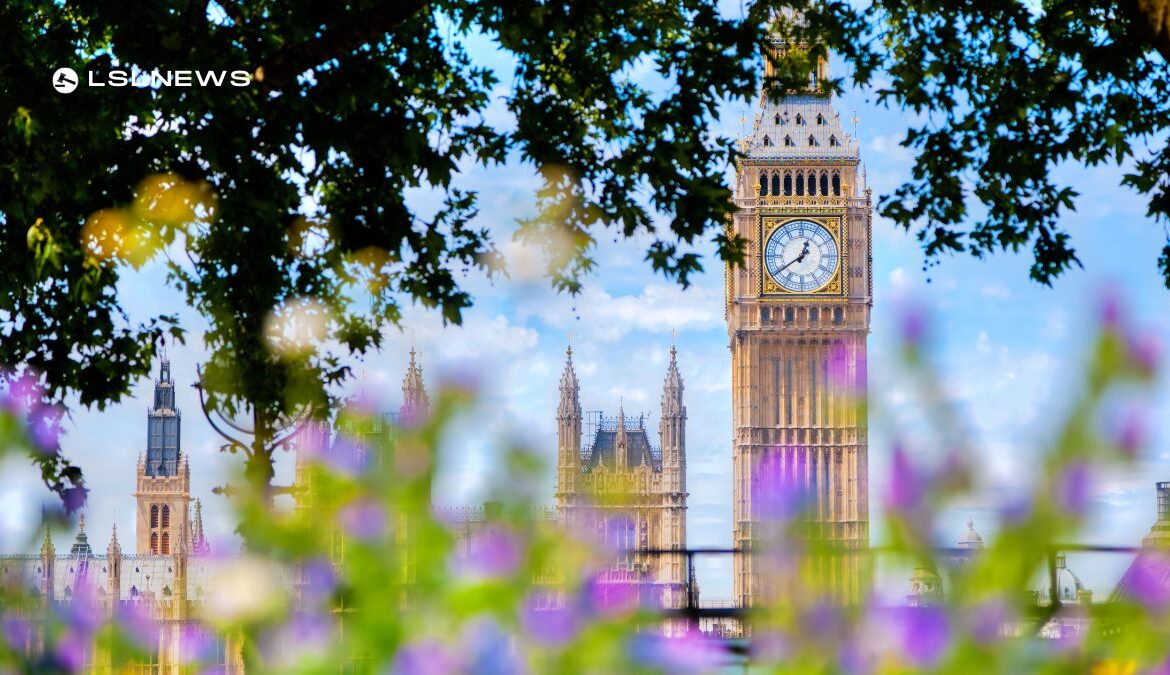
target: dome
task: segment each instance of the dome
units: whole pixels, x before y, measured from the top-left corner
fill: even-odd
[[[970,517],[967,521],[967,529],[960,538],[957,544],[959,548],[976,549],[982,549],[984,545],[982,536],[974,530],[973,521]]]
[[[1055,561],[1057,590],[1057,598],[1063,604],[1077,603],[1082,601],[1091,602],[1091,595],[1083,585],[1080,579],[1072,570],[1068,568],[1066,559],[1063,554],[1058,554]],[[1041,603],[1047,603],[1051,601],[1050,588],[1049,584],[1045,583],[1039,598]]]

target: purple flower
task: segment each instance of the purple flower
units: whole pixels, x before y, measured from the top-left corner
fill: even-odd
[[[384,506],[373,498],[362,498],[347,505],[338,512],[338,519],[345,532],[356,539],[369,540],[380,538],[386,534],[388,527],[388,518]]]
[[[319,606],[331,597],[337,585],[337,579],[332,565],[329,560],[322,557],[317,557],[302,563],[300,569],[301,580],[300,597],[305,607],[312,607]]]
[[[925,493],[924,478],[912,463],[908,455],[901,446],[896,446],[892,458],[890,483],[886,498],[886,504],[887,508],[904,516],[914,513],[921,508]]]
[[[1116,432],[1116,442],[1120,450],[1127,456],[1131,458],[1136,457],[1140,450],[1146,446],[1148,435],[1148,418],[1145,410],[1137,406],[1133,406],[1121,413],[1120,429]]]
[[[53,653],[58,663],[68,672],[81,672],[85,665],[87,652],[93,643],[91,635],[85,635],[69,629],[60,638],[54,646]]]
[[[755,468],[752,489],[752,504],[755,518],[762,522],[785,523],[798,518],[809,503],[810,497],[803,480],[808,462],[807,450],[792,446],[778,446],[763,453]]]
[[[1077,517],[1081,517],[1085,514],[1088,505],[1091,487],[1091,473],[1089,464],[1077,461],[1069,464],[1063,468],[1058,477],[1055,489],[1057,501],[1063,511]]]
[[[970,608],[966,615],[968,623],[968,631],[971,637],[975,642],[986,645],[996,642],[1004,637],[1003,631],[1013,617],[1013,613],[1009,605],[1004,600],[996,598],[979,603]]]
[[[503,578],[512,576],[517,572],[522,562],[523,554],[523,543],[517,534],[500,525],[487,525],[483,530],[472,535],[468,542],[466,559],[459,561],[462,573],[477,578]]]
[[[535,643],[547,647],[558,648],[570,642],[580,630],[580,618],[573,609],[566,607],[541,606],[541,600],[555,599],[537,591],[530,595],[523,607],[520,619],[523,630]]]
[[[453,675],[464,671],[460,661],[445,644],[432,638],[427,638],[403,646],[397,653],[389,671],[394,675]]]
[[[115,612],[115,621],[122,634],[128,638],[139,648],[145,650],[152,649],[157,643],[159,638],[157,625],[150,615],[148,603],[143,601],[138,602],[118,603]]]
[[[1140,333],[1142,334],[1128,336],[1127,343],[1130,357],[1141,372],[1147,375],[1153,374],[1157,370],[1160,360],[1161,346],[1157,336],[1151,333]]]
[[[260,648],[265,653],[266,661],[283,669],[288,669],[307,660],[325,653],[328,649],[335,626],[328,616],[317,612],[294,612],[288,620],[277,628],[265,634],[260,641]]]
[[[620,570],[609,570],[596,575],[587,582],[584,591],[584,600],[589,608],[603,615],[611,616],[629,614],[636,610],[640,603],[639,582],[623,577]]]
[[[1122,582],[1130,596],[1152,612],[1162,612],[1170,607],[1170,554],[1162,552],[1151,552],[1147,551],[1140,554],[1124,577]]]
[[[197,624],[186,624],[181,627],[179,637],[179,661],[184,664],[194,664],[202,662],[209,662],[215,657],[216,645],[216,639],[209,629]]]
[[[942,608],[927,606],[925,607],[903,608],[899,622],[900,634],[899,647],[901,652],[910,663],[919,667],[932,667],[942,658],[951,641],[950,619]]]
[[[510,675],[527,672],[515,650],[501,647],[512,643],[512,637],[502,631],[495,621],[488,619],[480,619],[467,624],[462,632],[460,643],[461,652],[467,655],[469,662],[464,672],[474,675]]]
[[[660,668],[667,673],[706,673],[715,672],[729,664],[729,659],[723,641],[707,638],[697,631],[689,631],[680,637],[666,637],[654,634],[645,634],[635,635],[630,642],[631,653],[635,660],[643,664]]]
[[[28,621],[13,614],[6,614],[0,622],[0,634],[2,634],[6,644],[15,652],[22,653],[26,646],[31,646],[31,641],[34,635],[32,627]]]
[[[1119,326],[1121,322],[1123,311],[1121,296],[1116,287],[1110,285],[1105,288],[1101,302],[1100,315],[1100,319],[1103,326],[1108,329],[1113,329]]]
[[[926,337],[927,325],[927,318],[925,310],[916,304],[908,303],[902,310],[900,330],[903,346],[910,349],[916,349],[921,347]]]

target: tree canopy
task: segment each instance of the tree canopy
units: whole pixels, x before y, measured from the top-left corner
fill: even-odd
[[[810,48],[785,52],[766,87],[776,96],[800,83],[811,59],[831,49],[850,63],[856,84],[875,84],[882,101],[923,114],[904,140],[918,158],[908,182],[880,201],[881,212],[918,237],[927,255],[1032,248],[1032,278],[1047,283],[1078,260],[1059,217],[1075,205],[1076,194],[1051,174],[1062,161],[1126,163],[1126,185],[1149,195],[1151,216],[1170,213],[1170,153],[1165,146],[1168,27],[1165,1],[962,2],[756,2],[731,15],[708,0],[616,0],[607,3],[473,0],[321,3],[247,0],[202,3],[18,0],[0,9],[0,225],[0,363],[36,379],[29,410],[56,411],[69,395],[96,407],[118,400],[145,373],[163,335],[183,336],[177,316],[163,312],[140,323],[129,319],[116,292],[122,273],[160,255],[172,282],[209,322],[203,384],[211,407],[230,415],[250,415],[259,437],[296,411],[329,409],[333,387],[348,375],[347,357],[379,346],[384,325],[397,321],[402,302],[419,301],[455,323],[473,300],[461,283],[466,270],[505,273],[496,243],[477,216],[477,195],[458,184],[464,168],[520,160],[543,176],[535,215],[516,224],[517,237],[570,243],[548,249],[548,276],[556,288],[574,293],[592,268],[591,244],[605,227],[627,237],[649,234],[648,264],[684,285],[702,266],[697,244],[712,240],[721,259],[738,263],[743,247],[723,229],[732,207],[725,172],[738,156],[733,142],[709,131],[720,101],[753,98],[761,84],[760,58],[770,34]],[[53,91],[49,76],[63,65],[102,83],[115,71],[246,71],[254,79],[245,87],[81,87],[67,95]],[[81,476],[52,447],[36,456],[52,488],[77,494]],[[516,64],[512,73],[495,73],[467,44],[484,37]],[[271,476],[270,446],[245,446],[251,480],[265,485]],[[408,196],[419,189],[440,195],[440,208],[423,213]],[[663,84],[650,91],[633,72],[651,65]],[[488,108],[503,103],[509,120],[496,123]],[[780,5],[794,5],[804,19],[793,22]],[[1160,263],[1170,285],[1170,245]],[[826,94],[845,83],[822,82]]]

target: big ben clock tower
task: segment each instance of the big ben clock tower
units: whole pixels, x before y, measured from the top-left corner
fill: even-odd
[[[740,606],[763,605],[774,591],[769,581],[775,565],[762,550],[779,524],[771,521],[793,515],[776,513],[796,497],[807,537],[837,549],[868,547],[867,420],[858,402],[866,389],[866,348],[871,306],[871,192],[860,189],[858,141],[845,132],[829,97],[812,88],[773,101],[763,95],[736,174],[734,232],[749,242],[744,265],[726,270],[726,309],[732,364],[734,545],[745,553],[735,556],[734,594]],[[833,555],[818,573],[841,598],[857,598],[863,592],[863,566],[858,556]],[[827,63],[819,63],[817,76],[827,78]]]

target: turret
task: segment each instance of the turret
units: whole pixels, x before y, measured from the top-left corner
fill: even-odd
[[[410,353],[410,360],[402,386],[403,402],[400,412],[400,419],[406,422],[416,420],[425,415],[429,408],[429,398],[422,379],[422,370],[416,361],[416,353],[412,346]]]
[[[106,588],[109,601],[109,612],[114,613],[121,596],[122,551],[117,536],[116,522],[113,527],[110,541],[107,548],[107,584]]]
[[[40,552],[40,571],[39,586],[43,604],[47,608],[52,604],[55,590],[54,583],[55,550],[52,540],[49,526],[46,521],[44,529],[44,537]]]
[[[201,501],[197,498],[194,503],[193,527],[190,544],[190,548],[192,555],[199,556],[207,556],[210,552],[210,548],[205,536],[204,531],[202,518]]]
[[[560,397],[557,413],[558,469],[557,482],[559,503],[564,495],[576,493],[580,484],[581,464],[581,438],[582,410],[579,398],[579,384],[573,368],[572,350],[569,346],[566,351],[566,364],[560,381],[559,390]]]
[[[1156,486],[1157,502],[1157,520],[1146,537],[1142,541],[1144,548],[1153,548],[1170,549],[1170,482],[1157,482]]]
[[[686,491],[685,426],[686,422],[686,410],[683,400],[684,385],[677,364],[677,348],[672,344],[670,352],[670,358],[665,379],[661,403],[660,436],[664,479],[668,490],[682,493]]]
[[[615,441],[615,464],[617,469],[624,469],[630,467],[628,444],[628,440],[625,428],[624,404],[619,402],[619,408],[617,420],[617,425]]]

